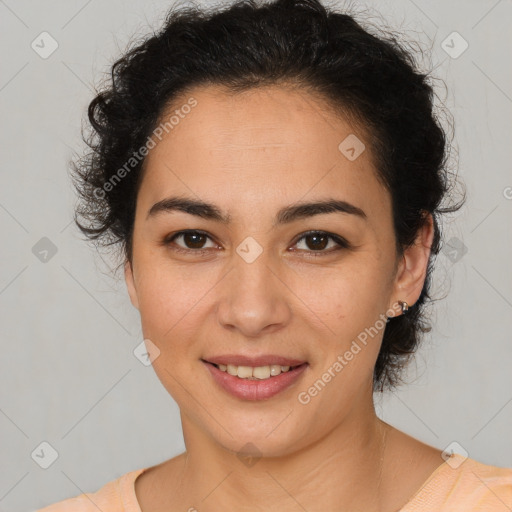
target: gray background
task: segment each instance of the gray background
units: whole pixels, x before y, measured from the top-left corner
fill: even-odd
[[[132,35],[138,37],[159,26],[170,1],[52,1],[48,2],[0,0],[1,65],[0,86],[1,127],[0,256],[0,325],[1,339],[0,434],[1,440],[0,511],[26,511],[85,492],[91,492],[128,471],[158,463],[184,450],[178,408],[158,381],[151,367],[143,366],[132,352],[142,339],[137,313],[129,303],[121,273],[116,281],[109,274],[109,266],[80,237],[71,222],[74,195],[66,169],[73,150],[81,151],[80,122],[93,93],[90,85],[97,84]],[[437,259],[435,296],[447,296],[433,307],[434,326],[409,371],[412,383],[377,403],[379,416],[408,433],[443,450],[455,440],[473,458],[489,464],[512,467],[512,346],[510,333],[512,328],[512,198],[512,140],[512,69],[510,65],[512,6],[511,1],[375,1],[360,2],[381,14],[391,27],[404,31],[407,37],[433,43],[432,58],[436,75],[448,84],[448,96],[441,88],[438,94],[455,116],[459,172],[469,191],[466,207],[445,225],[446,240],[452,239],[453,250],[442,252]],[[48,31],[60,46],[48,59],[42,59],[30,46],[42,31]],[[469,48],[457,58],[450,57],[440,45],[455,30],[469,43]],[[59,456],[48,469],[42,469],[31,455],[44,440],[54,447]],[[34,246],[46,236],[58,250],[45,256]]]

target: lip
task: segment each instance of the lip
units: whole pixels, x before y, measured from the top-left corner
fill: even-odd
[[[257,401],[271,398],[287,389],[297,382],[308,366],[306,362],[298,362],[299,366],[281,374],[267,379],[257,380],[242,379],[236,376],[233,376],[219,369],[212,362],[201,360],[206,367],[217,384],[226,392],[239,399]],[[258,358],[249,358],[252,362],[245,366],[266,366],[259,362]],[[286,361],[283,365],[296,366],[293,364],[288,365],[288,362],[294,362],[294,360],[283,358],[274,358],[273,361]],[[248,360],[237,356],[237,361]],[[258,360],[258,364],[253,364],[254,360]],[[276,362],[273,364],[281,364]]]
[[[292,359],[276,355],[271,355],[249,356],[230,354],[222,355],[203,358],[204,361],[219,365],[220,364],[228,365],[229,364],[237,366],[247,366],[254,367],[275,365],[286,366],[298,366],[307,362],[303,360]]]

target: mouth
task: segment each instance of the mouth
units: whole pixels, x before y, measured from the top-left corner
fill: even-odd
[[[261,400],[271,398],[296,383],[308,366],[308,362],[275,356],[267,356],[255,358],[250,358],[239,356],[221,356],[214,358],[200,360],[207,368],[214,381],[225,391],[235,397],[247,400]]]

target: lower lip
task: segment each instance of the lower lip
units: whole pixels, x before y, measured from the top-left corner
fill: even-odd
[[[307,367],[307,362],[301,365],[288,371],[267,379],[256,379],[252,380],[239,378],[219,369],[213,364],[203,361],[213,378],[225,391],[238,398],[248,400],[262,400],[270,398],[285,390],[297,381]]]

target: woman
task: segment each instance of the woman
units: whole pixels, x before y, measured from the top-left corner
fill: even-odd
[[[77,209],[77,225],[93,240],[120,244],[130,300],[139,311],[149,360],[162,383],[180,407],[186,452],[158,465],[132,471],[96,491],[44,508],[43,512],[80,511],[126,512],[258,510],[274,511],[503,511],[512,505],[512,469],[494,467],[420,442],[377,418],[372,395],[397,386],[403,369],[428,327],[424,317],[435,255],[440,246],[439,216],[462,206],[441,207],[449,192],[446,135],[433,112],[433,91],[427,76],[416,71],[413,57],[391,37],[374,37],[348,15],[326,10],[317,0],[280,0],[262,6],[246,0],[211,12],[189,9],[171,12],[162,30],[123,56],[112,68],[113,84],[94,99],[89,108],[91,153],[75,166],[75,178],[82,200]]]

